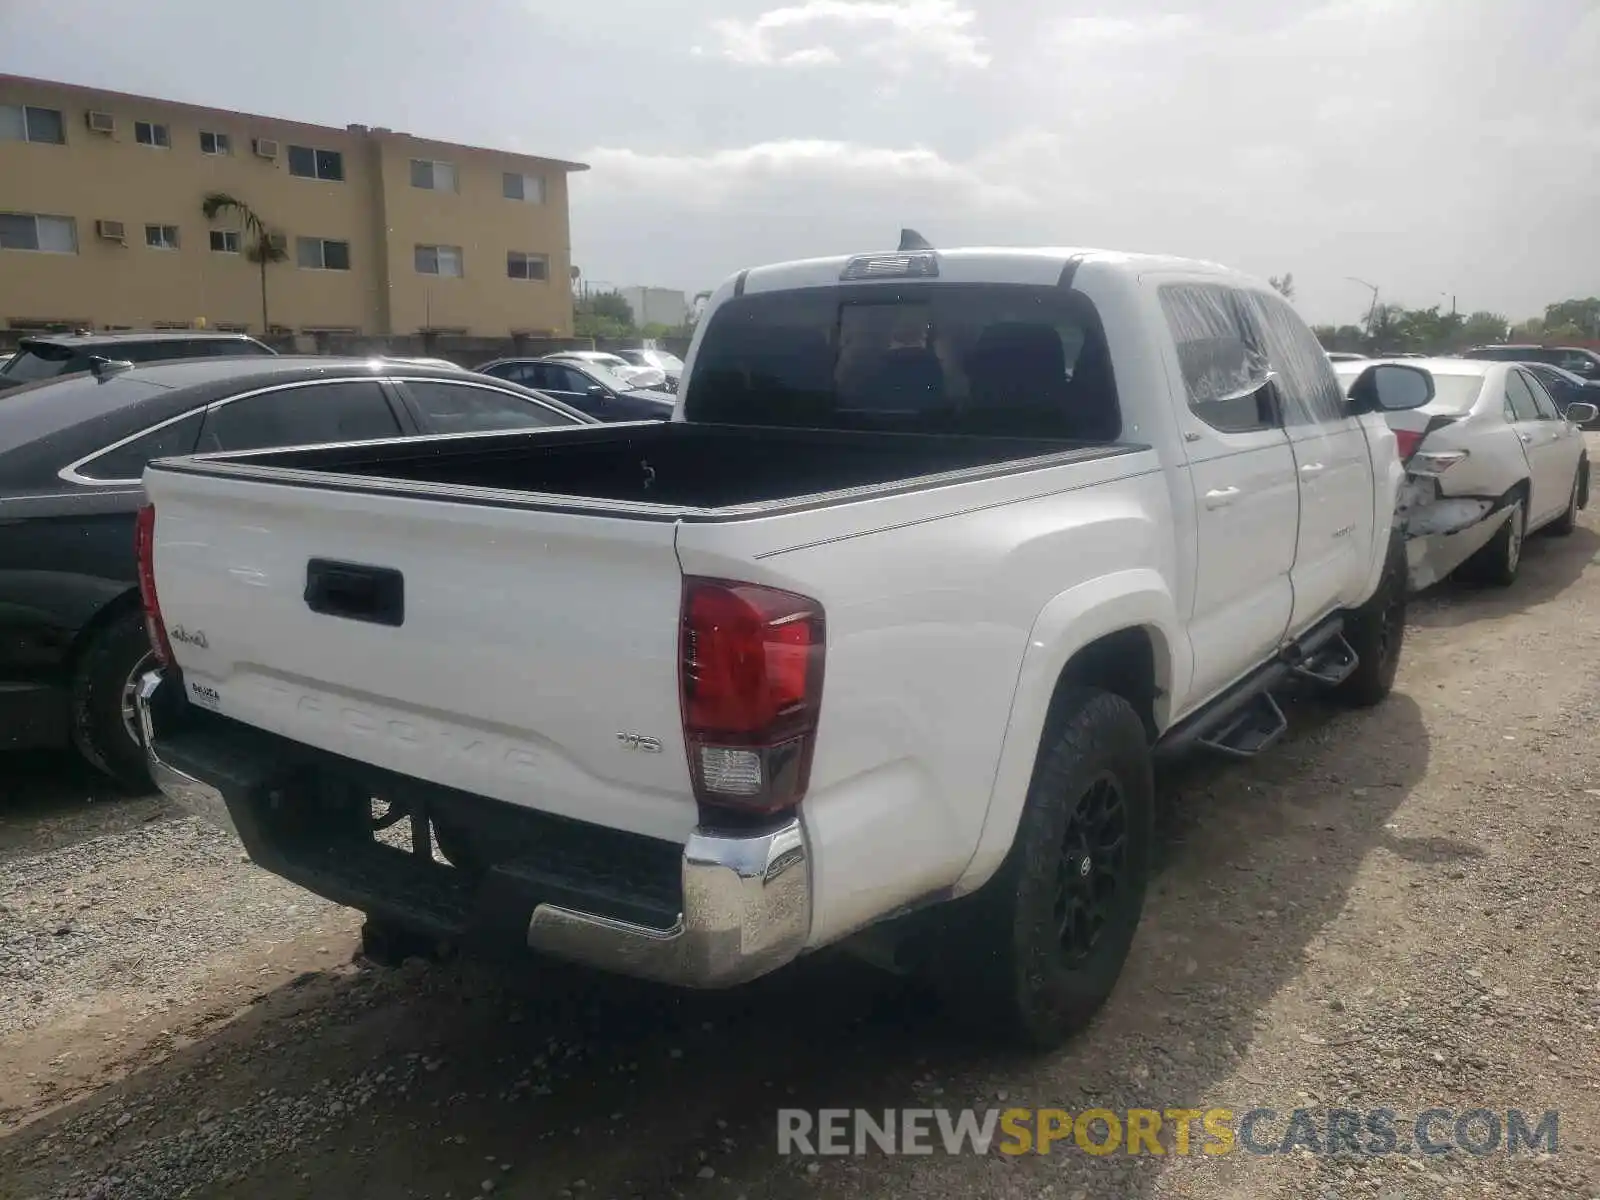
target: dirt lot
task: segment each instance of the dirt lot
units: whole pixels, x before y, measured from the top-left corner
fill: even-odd
[[[63,759],[0,760],[0,1188],[5,1197],[545,1197],[1271,1197],[1600,1196],[1600,832],[1600,761],[1592,736],[1600,720],[1600,523],[1592,512],[1574,537],[1531,541],[1518,585],[1504,593],[1447,587],[1415,604],[1398,694],[1370,714],[1295,705],[1291,740],[1261,762],[1238,766],[1196,762],[1163,783],[1161,867],[1132,960],[1112,1004],[1086,1036],[1042,1061],[1002,1056],[961,1034],[923,993],[848,960],[820,957],[737,993],[691,997],[548,965],[512,975],[463,965],[382,971],[352,963],[357,920],[244,864],[235,845],[154,798],[115,798]],[[1428,1108],[1559,1111],[1556,1154],[1089,1156],[1063,1142],[1049,1156],[782,1158],[775,1151],[778,1107],[1017,1107],[1390,1108],[1406,1119]]]

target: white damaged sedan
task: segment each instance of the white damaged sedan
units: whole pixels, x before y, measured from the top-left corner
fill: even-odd
[[[1589,466],[1580,425],[1595,418],[1593,406],[1575,403],[1564,417],[1537,378],[1517,364],[1455,358],[1407,359],[1407,365],[1427,370],[1434,381],[1434,396],[1423,408],[1386,414],[1408,474],[1399,509],[1406,532],[1411,584],[1417,591],[1454,574],[1480,582],[1508,585],[1516,578],[1525,536],[1545,527],[1557,535],[1572,532],[1578,511],[1588,503]],[[1369,362],[1338,362],[1333,367],[1346,391]]]

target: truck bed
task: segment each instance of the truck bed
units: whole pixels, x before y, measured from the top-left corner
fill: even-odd
[[[165,468],[359,491],[382,491],[537,508],[626,510],[667,519],[709,519],[767,513],[1098,458],[1139,450],[1136,446],[1022,438],[795,429],[711,424],[652,423],[482,434],[209,456],[163,463]]]

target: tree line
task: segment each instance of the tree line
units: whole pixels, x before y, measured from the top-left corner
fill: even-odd
[[[686,339],[692,336],[693,325],[691,320],[675,326],[654,322],[639,326],[630,305],[619,291],[587,293],[574,298],[574,334],[578,337],[605,339]]]
[[[1440,305],[1411,309],[1398,305],[1374,304],[1363,324],[1318,325],[1311,328],[1326,350],[1376,354],[1419,353],[1434,355],[1455,353],[1474,346],[1502,343],[1561,345],[1600,340],[1600,297],[1568,299],[1548,305],[1543,316],[1512,323],[1505,315],[1485,310],[1464,314],[1454,311],[1442,311]],[[1270,278],[1269,283],[1289,300],[1294,299],[1293,275]]]

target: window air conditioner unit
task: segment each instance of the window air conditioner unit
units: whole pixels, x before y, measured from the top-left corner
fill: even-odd
[[[86,124],[91,131],[103,134],[111,134],[115,132],[115,119],[113,114],[105,112],[91,110],[86,112]]]
[[[277,140],[266,138],[255,138],[252,143],[253,151],[257,156],[266,159],[277,159],[279,152],[279,144]]]
[[[96,235],[100,238],[120,242],[126,242],[125,222],[118,220],[96,220],[95,225]]]

